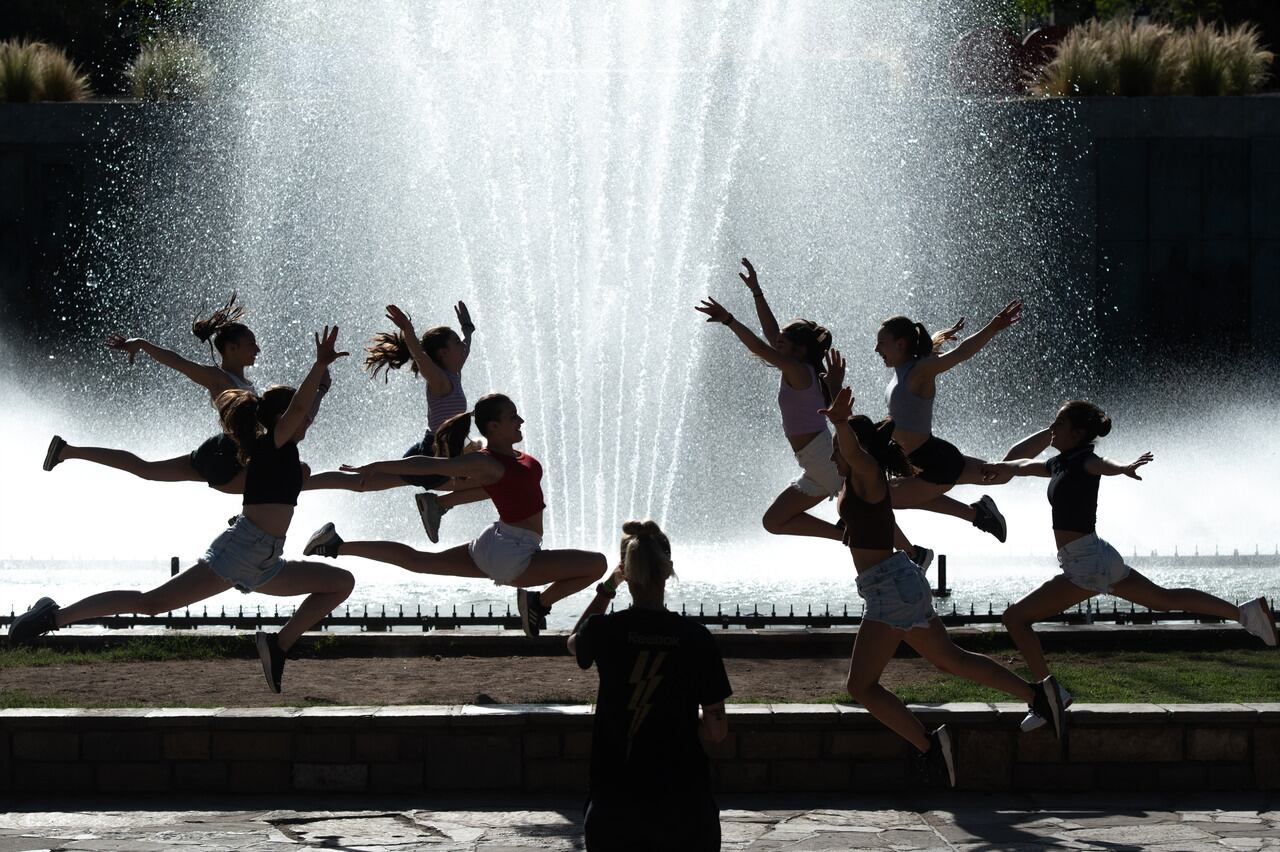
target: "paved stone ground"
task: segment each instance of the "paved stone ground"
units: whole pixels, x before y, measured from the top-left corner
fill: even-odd
[[[1224,794],[1181,796],[1098,794],[1087,796],[954,795],[942,797],[726,797],[721,801],[724,850],[841,850],[866,849],[959,851],[1081,849],[1121,852],[1150,849],[1183,852],[1225,852],[1229,850],[1280,850],[1280,795]],[[580,803],[562,798],[461,798],[426,801],[329,798],[288,800],[156,800],[14,801],[3,806],[20,809],[0,814],[0,852],[33,852],[37,850],[183,850],[187,852],[285,852],[289,849],[402,850],[581,850]]]

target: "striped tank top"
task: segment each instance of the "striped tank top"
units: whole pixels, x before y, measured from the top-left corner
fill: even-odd
[[[442,396],[433,396],[428,388],[426,392],[428,429],[434,434],[444,422],[450,418],[463,413],[467,411],[467,401],[461,382],[460,373],[442,370],[449,379],[452,387],[450,392]]]

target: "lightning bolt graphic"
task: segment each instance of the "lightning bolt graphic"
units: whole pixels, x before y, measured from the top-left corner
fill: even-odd
[[[650,666],[650,652],[646,650],[638,653],[629,681],[633,686],[632,695],[627,707],[632,713],[631,723],[627,734],[627,757],[629,758],[634,738],[642,726],[649,713],[653,694],[663,679],[659,673],[665,660],[666,652],[662,651],[655,653]]]

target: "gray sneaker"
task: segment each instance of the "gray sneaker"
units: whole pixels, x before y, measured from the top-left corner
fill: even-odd
[[[335,559],[339,554],[338,549],[344,542],[337,533],[333,523],[329,522],[312,534],[303,550],[304,556],[319,555]]]
[[[13,647],[26,643],[39,636],[58,629],[56,623],[56,617],[59,607],[51,598],[42,597],[24,613],[16,617],[10,625],[8,636],[9,645]]]
[[[984,495],[979,501],[970,505],[976,510],[976,516],[972,524],[979,529],[990,534],[1003,544],[1007,538],[1007,522],[994,501],[990,496]]]
[[[1048,724],[1050,720],[1039,714],[1035,709],[1029,709],[1020,724],[1020,730],[1024,733],[1035,731]],[[1073,704],[1073,696],[1058,683],[1057,688],[1062,709],[1064,710]]]
[[[433,543],[438,543],[440,522],[447,509],[441,505],[437,496],[433,492],[426,491],[416,495],[415,500],[424,530],[429,540]]]
[[[1265,597],[1259,597],[1240,606],[1238,619],[1242,626],[1250,633],[1263,640],[1266,645],[1273,647],[1277,645],[1277,633],[1274,616]]]

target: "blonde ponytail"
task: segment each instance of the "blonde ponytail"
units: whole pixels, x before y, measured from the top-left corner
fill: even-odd
[[[622,525],[623,537],[621,544],[621,558],[624,576],[630,584],[645,589],[661,588],[668,578],[674,575],[669,539],[653,520],[629,520]]]

